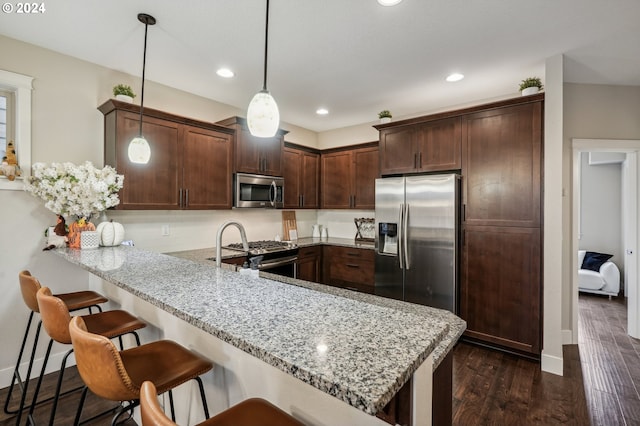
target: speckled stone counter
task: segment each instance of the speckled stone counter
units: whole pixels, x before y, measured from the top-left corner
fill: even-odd
[[[269,364],[290,375],[371,415],[379,412],[450,332],[450,321],[441,315],[428,315],[425,310],[402,303],[372,303],[355,295],[348,297],[312,288],[311,283],[294,285],[270,279],[249,276],[216,267],[213,262],[196,262],[178,257],[141,250],[134,247],[120,246],[90,250],[56,249],[53,253],[167,312]]]
[[[454,346],[466,329],[466,322],[448,311],[381,297],[365,293],[353,291],[337,287],[290,278],[284,276],[260,272],[260,276],[266,278],[307,288],[317,291],[402,311],[423,317],[428,321],[434,318],[449,324],[449,332],[438,344],[433,352],[434,360],[434,369],[438,367],[442,361]],[[364,243],[356,242],[352,239],[334,238],[325,239],[315,238],[304,238],[297,240],[300,247],[319,245],[335,245],[368,249],[374,249],[373,243]],[[172,255],[209,265],[213,262],[207,258],[215,257],[215,248],[202,249],[168,253]],[[223,265],[230,269],[236,269],[233,265]],[[223,259],[225,254],[223,250]]]

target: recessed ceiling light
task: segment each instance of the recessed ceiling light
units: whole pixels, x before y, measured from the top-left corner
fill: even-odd
[[[224,78],[230,78],[235,76],[233,75],[235,75],[233,71],[227,68],[221,68],[216,71],[216,73],[217,75]]]
[[[446,77],[446,81],[449,82],[456,82],[462,80],[464,77],[464,75],[459,73],[453,73]]]
[[[398,4],[403,0],[378,0],[378,3],[383,6],[393,6]]]
[[[317,114],[320,115],[326,115],[330,112],[325,108],[318,108],[316,111]]]

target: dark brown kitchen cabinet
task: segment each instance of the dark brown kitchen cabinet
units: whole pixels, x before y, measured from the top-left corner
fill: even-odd
[[[518,99],[464,115],[462,119],[463,145],[463,237],[460,299],[461,317],[467,321],[466,338],[538,358],[541,350],[542,240],[541,218],[543,97],[538,96]]]
[[[319,198],[320,162],[320,157],[319,153],[310,151],[302,148],[285,147],[283,154],[283,174],[285,182],[284,199],[284,208],[307,208],[316,209],[320,207]]]
[[[185,126],[183,138],[184,142],[183,148],[182,203],[183,208],[194,209],[221,209],[232,208],[232,136],[207,129],[191,126]]]
[[[542,103],[538,102],[489,110],[465,116],[463,120],[463,127],[465,136],[464,151],[464,179],[465,221],[466,225],[538,227],[540,223],[541,177]]]
[[[314,282],[321,282],[322,260],[322,247],[318,246],[311,246],[309,247],[300,247],[298,254],[298,259],[296,264],[297,270],[297,278],[303,280]]]
[[[377,144],[373,143],[363,147],[345,149],[331,150],[321,155],[321,207],[327,209],[375,209],[375,179],[379,177],[379,157]]]
[[[463,253],[463,285],[461,293],[460,316],[467,321],[466,337],[533,355],[540,353],[541,322],[540,247],[541,233],[540,228],[471,226],[465,229]]]
[[[144,109],[142,133],[150,144],[151,156],[148,164],[136,164],[129,162],[127,152],[129,141],[139,133],[139,106],[113,100],[109,100],[98,108],[104,114],[105,164],[113,166],[117,171],[125,176],[124,186],[119,195],[120,203],[116,209],[148,209],[164,210],[187,209],[221,209],[232,208],[232,143],[234,131],[221,126],[177,116],[149,108]]]
[[[280,129],[274,137],[264,138],[251,135],[245,119],[241,117],[234,116],[216,123],[235,129],[235,143],[234,147],[235,151],[234,170],[236,172],[274,176],[283,176],[283,171],[282,163],[284,144],[284,135],[289,132]]]
[[[336,246],[323,246],[323,282],[326,284],[369,293],[374,293],[375,267],[375,250]]]
[[[453,117],[409,124],[402,124],[397,127],[385,127],[380,129],[380,175],[387,175],[422,172],[457,170],[461,168],[461,148],[462,134],[460,117]]]

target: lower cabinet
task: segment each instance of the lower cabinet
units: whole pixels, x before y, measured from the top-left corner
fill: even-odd
[[[463,269],[461,284],[460,316],[467,321],[466,337],[481,342],[495,345],[529,355],[539,356],[541,348],[541,301],[540,275],[541,233],[540,228],[469,226],[464,230]]]
[[[297,278],[303,280],[313,282],[321,282],[322,278],[321,274],[322,270],[322,247],[318,246],[313,246],[309,247],[303,247],[299,249],[298,256],[298,260],[296,264],[297,270]]]
[[[323,283],[326,284],[374,294],[375,282],[375,251],[373,250],[336,246],[323,246]]]

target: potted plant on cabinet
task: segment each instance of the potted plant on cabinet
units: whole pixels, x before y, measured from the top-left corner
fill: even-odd
[[[132,88],[128,85],[123,84],[119,84],[113,87],[113,93],[116,99],[126,102],[132,103],[136,95],[133,92]]]
[[[520,84],[519,90],[520,90],[523,96],[535,94],[541,90],[543,86],[540,78],[536,77],[531,77],[523,80]]]
[[[384,110],[380,112],[379,111],[378,115],[381,123],[387,123],[391,121],[392,115],[389,110]]]

